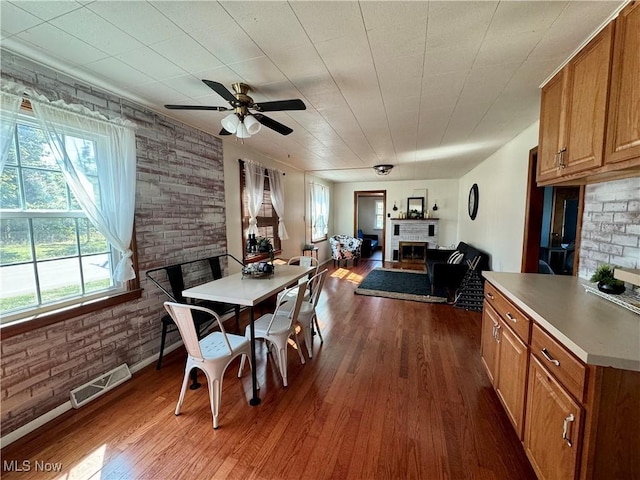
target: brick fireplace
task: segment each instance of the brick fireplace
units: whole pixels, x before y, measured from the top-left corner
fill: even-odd
[[[406,263],[425,263],[426,259],[426,251],[428,247],[428,242],[407,242],[399,241],[399,249],[398,261]]]
[[[392,256],[391,261],[401,262],[424,263],[426,259],[426,251],[429,245],[435,248],[438,242],[438,219],[409,220],[407,219],[391,219],[391,250]]]

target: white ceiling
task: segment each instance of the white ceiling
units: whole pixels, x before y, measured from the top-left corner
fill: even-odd
[[[254,101],[302,98],[308,110],[267,114],[295,130],[287,137],[265,128],[244,143],[272,158],[333,181],[348,181],[459,178],[539,118],[539,85],[621,6],[621,1],[475,1],[471,2],[369,1],[216,2],[210,1],[31,1],[0,0],[1,46],[148,106],[165,115],[217,135],[223,112],[171,111],[162,108],[167,103],[229,106],[225,101],[200,81],[207,78],[230,86],[238,80],[250,84]],[[376,176],[370,167],[383,162],[396,165],[387,177]]]

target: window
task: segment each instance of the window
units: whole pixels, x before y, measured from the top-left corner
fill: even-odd
[[[382,200],[376,200],[375,203],[375,228],[378,229],[383,229],[384,221],[384,205]]]
[[[315,183],[310,183],[310,205],[311,227],[311,241],[315,242],[327,239],[328,225],[329,199],[327,186]]]
[[[20,115],[6,164],[0,178],[0,311],[5,321],[70,305],[126,290],[125,282],[118,284],[112,280],[112,269],[117,256],[105,238],[86,217],[68,185],[50,147],[46,134],[31,117]],[[82,164],[83,180],[93,191],[96,198],[100,199],[97,172],[98,137],[93,140],[85,133],[75,136],[69,128],[62,137],[71,162]]]
[[[270,240],[274,250],[281,250],[281,240],[278,235],[278,226],[279,218],[271,202],[271,193],[269,179],[265,169],[263,200],[257,217],[257,224],[259,232],[256,238],[263,237]],[[246,243],[250,216],[247,201],[247,194],[245,177],[244,162],[240,160],[241,196],[243,239]],[[245,259],[247,251],[245,242],[242,248]]]

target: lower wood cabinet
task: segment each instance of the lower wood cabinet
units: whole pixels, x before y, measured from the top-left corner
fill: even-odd
[[[561,480],[640,479],[640,371],[635,371],[587,364],[574,355],[566,345],[517,307],[508,297],[508,293],[486,281],[483,311],[481,347],[481,359],[497,394],[522,443],[524,450],[540,480]],[[567,315],[567,311],[559,309],[557,316]]]
[[[496,391],[520,439],[522,439],[522,431],[524,415],[525,397],[525,389],[527,376],[528,348],[501,320],[502,326],[499,331],[499,358],[497,380],[494,385]]]
[[[485,302],[483,310],[482,330],[481,339],[481,358],[492,384],[495,385],[498,359],[498,345],[497,334],[499,327],[499,317],[495,311]]]
[[[574,479],[578,471],[579,463],[579,454],[582,444],[582,408],[563,387],[539,362],[532,354],[530,364],[524,440],[524,447],[527,455],[539,478],[547,480]]]
[[[520,439],[522,439],[522,434],[528,354],[528,349],[526,345],[511,329],[489,303],[485,301],[483,311],[482,352],[482,360],[498,396],[509,417]]]

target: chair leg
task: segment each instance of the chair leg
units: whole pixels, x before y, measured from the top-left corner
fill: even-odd
[[[160,370],[163,358],[163,352],[165,345],[166,336],[168,327],[166,323],[163,322],[162,332],[161,337],[161,341],[159,355],[158,360],[156,366],[156,370]]]
[[[312,329],[313,327],[312,322],[309,326],[301,325],[302,327],[305,344],[306,344],[309,358],[311,359],[313,355],[313,346],[312,341],[313,343]]]
[[[323,338],[320,329],[318,321],[317,315],[315,315],[313,316],[313,320],[315,323],[315,330],[318,334],[320,338],[321,342],[322,345],[323,343]]]
[[[221,401],[222,381],[222,377],[210,379],[209,384],[209,388],[211,407],[212,412],[213,416],[213,428],[218,429],[219,408]]]
[[[298,340],[298,336],[296,331],[294,329],[294,339],[297,351],[302,364],[304,364],[306,363],[304,357],[302,353],[302,350]]]
[[[183,381],[179,398],[175,411],[175,415],[178,416],[180,413],[181,406],[183,402],[185,394],[189,379],[189,375],[190,371],[189,365],[187,365],[186,369],[185,367],[185,372]]]

